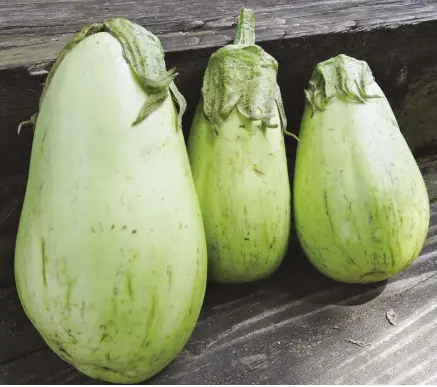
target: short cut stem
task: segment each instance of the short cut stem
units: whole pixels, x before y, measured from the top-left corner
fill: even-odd
[[[251,9],[243,8],[240,11],[240,13],[237,25],[236,34],[234,41],[234,44],[255,44],[255,14]]]

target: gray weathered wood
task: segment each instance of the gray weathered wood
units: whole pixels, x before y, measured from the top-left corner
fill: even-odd
[[[243,4],[254,9],[257,17],[257,39],[261,42],[324,34],[358,31],[367,31],[377,28],[414,24],[437,19],[437,3],[420,0],[399,1],[391,0],[248,0],[244,1],[226,0],[217,1],[195,0],[180,2],[172,0],[135,0],[127,2],[114,0],[110,1],[102,0],[58,0],[54,1],[36,0],[29,2],[21,0],[0,0],[0,69],[20,67],[53,60],[72,35],[86,24],[117,16],[124,16],[146,27],[160,37],[167,52],[216,47],[229,43],[234,35],[234,29],[239,10]]]
[[[421,256],[411,268],[384,284],[372,286],[353,286],[334,283],[319,275],[297,250],[292,249],[287,260],[273,277],[260,283],[240,286],[209,286],[202,314],[192,338],[177,359],[151,382],[156,383],[386,383],[437,383],[437,375],[435,330],[437,314],[433,299],[437,293],[437,151],[436,111],[437,93],[437,3],[432,1],[296,0],[246,0],[244,4],[257,12],[257,39],[279,62],[279,78],[291,131],[297,134],[303,103],[303,90],[316,63],[342,52],[368,61],[378,81],[389,98],[408,143],[416,155],[435,154],[420,161],[433,205],[432,226]],[[44,74],[32,75],[52,61],[71,35],[85,24],[115,16],[125,16],[147,27],[161,38],[167,53],[167,67],[177,66],[180,76],[175,80],[190,104],[184,122],[184,132],[188,131],[194,107],[198,101],[202,76],[210,54],[219,46],[229,42],[233,38],[235,22],[242,0],[176,2],[172,0],[136,0],[125,2],[114,0],[33,0],[0,0],[0,70],[0,109],[0,290],[0,339],[0,383],[98,383],[80,374],[50,351],[25,316],[13,285],[13,253],[17,226],[25,189],[32,136],[31,130],[16,135],[17,125],[36,111]],[[294,162],[294,141],[286,141],[291,172]],[[387,320],[388,310],[396,313],[396,327]],[[30,73],[22,66],[30,66]]]
[[[373,285],[349,285],[332,282],[315,271],[298,250],[291,250],[285,262],[272,277],[259,283],[235,286],[225,285],[209,285],[200,319],[191,338],[183,351],[163,372],[148,382],[156,384],[359,384],[416,384],[437,381],[437,339],[435,333],[437,326],[437,305],[435,298],[437,291],[437,202],[432,207],[431,225],[428,238],[420,256],[410,268],[386,282]],[[93,384],[100,383],[86,377],[58,358],[44,343],[26,317],[19,303],[15,289],[0,291],[0,384],[44,383],[49,384]],[[421,160],[420,165],[426,181],[431,202],[437,198],[437,156]],[[392,325],[386,316],[389,311],[396,313],[396,326]]]

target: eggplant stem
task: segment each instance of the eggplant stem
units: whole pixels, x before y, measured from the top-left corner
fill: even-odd
[[[243,8],[240,11],[240,13],[237,25],[236,34],[234,41],[234,44],[238,45],[239,44],[255,44],[255,14],[251,9]]]

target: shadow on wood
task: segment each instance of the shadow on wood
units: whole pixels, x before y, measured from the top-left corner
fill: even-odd
[[[182,352],[166,369],[147,383],[153,384],[258,383],[316,384],[324,382],[329,384],[352,383],[366,384],[373,379],[385,385],[393,380],[409,380],[413,384],[426,380],[437,371],[436,366],[426,375],[416,370],[416,365],[432,361],[437,343],[434,337],[437,321],[437,306],[434,301],[437,290],[437,242],[436,235],[437,207],[433,205],[430,233],[420,258],[407,270],[383,284],[363,288],[331,281],[320,275],[301,254],[292,254],[272,277],[259,283],[235,286],[209,285],[200,318],[191,338]],[[0,383],[5,384],[41,383],[100,384],[79,373],[49,350],[25,316],[17,297],[15,288],[0,292]],[[393,326],[387,319],[386,313],[392,310],[397,314],[397,325]]]
[[[431,221],[433,226],[420,258],[406,271],[382,284],[361,286],[336,283],[323,276],[314,269],[299,249],[295,237],[291,239],[289,253],[283,264],[271,278],[258,283],[243,285],[210,285],[199,321],[192,337],[181,354],[159,375],[148,382],[187,384],[232,383],[341,384],[371,384],[436,382],[437,378],[436,354],[437,305],[434,298],[437,293],[437,209],[434,205]],[[343,53],[368,61],[378,82],[386,93],[398,118],[403,132],[416,157],[434,153],[437,146],[434,103],[437,99],[437,88],[433,81],[437,66],[437,22],[427,22],[395,29],[343,34],[328,34],[265,42],[261,45],[279,61],[279,79],[291,131],[297,134],[304,102],[303,93],[315,64],[332,56]],[[16,135],[17,124],[35,114],[44,76],[31,76],[23,69],[0,71],[0,285],[3,289],[0,294],[0,383],[5,384],[44,383],[98,383],[80,374],[49,350],[24,314],[14,288],[9,286],[13,283],[13,249],[26,184],[32,137],[31,129]],[[195,107],[199,100],[202,76],[213,48],[183,52],[172,52],[167,55],[168,68],[176,66],[179,72],[176,82],[188,102],[189,108],[184,118],[184,131],[187,136]],[[424,162],[422,169],[432,199],[437,196],[436,156]],[[296,142],[291,139],[286,139],[290,176],[292,182]],[[390,309],[396,312],[399,323],[396,327],[387,321],[386,314]]]

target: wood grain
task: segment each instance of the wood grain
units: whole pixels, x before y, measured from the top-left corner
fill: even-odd
[[[437,293],[437,204],[433,204],[429,234],[421,255],[410,268],[386,282],[372,285],[347,285],[331,281],[316,272],[298,250],[292,250],[281,268],[269,279],[258,283],[238,286],[222,285],[209,285],[202,313],[194,333],[183,351],[164,371],[148,382],[154,384],[407,384],[427,383],[437,380],[437,339],[435,333],[437,326],[437,305],[434,298]],[[20,305],[14,287],[0,292],[0,384],[44,383],[51,384],[97,384],[101,382],[89,379],[58,358],[44,343],[26,317]],[[422,159],[420,164],[428,186],[431,200],[437,196],[437,156]],[[391,325],[386,316],[388,310],[396,313],[396,326]]]
[[[377,28],[391,28],[433,20],[437,19],[437,6],[435,2],[419,0],[413,1],[377,0],[251,0],[223,0],[217,1],[193,0],[182,2],[171,0],[133,0],[128,2],[113,0],[55,0],[35,0],[31,2],[20,0],[0,0],[0,69],[21,67],[52,61],[74,33],[87,24],[113,17],[124,16],[144,26],[160,37],[166,52],[183,51],[205,48],[215,48],[230,42],[233,38],[235,25],[240,7],[244,5],[253,9],[257,17],[257,38],[259,42],[354,31],[368,31]]]
[[[297,134],[303,106],[302,89],[306,86],[313,67],[319,62],[339,53],[344,53],[368,61],[376,77],[392,104],[405,137],[415,155],[432,155],[420,161],[432,204],[432,226],[420,258],[408,270],[385,283],[373,286],[349,286],[332,282],[318,274],[303,257],[294,240],[287,260],[273,277],[260,283],[241,286],[209,286],[200,320],[191,339],[177,359],[150,383],[279,383],[294,384],[385,383],[412,384],[437,382],[436,343],[435,335],[437,312],[433,299],[437,293],[437,133],[435,129],[437,92],[435,77],[437,70],[437,3],[433,1],[295,0],[247,0],[243,3],[257,12],[257,41],[279,61],[279,77],[291,130]],[[73,33],[87,23],[115,16],[126,16],[150,29],[160,37],[167,52],[167,67],[177,66],[180,74],[176,80],[189,105],[184,121],[184,130],[187,134],[200,89],[201,81],[209,56],[219,46],[231,41],[242,0],[205,1],[133,0],[128,2],[112,0],[35,0],[29,3],[22,0],[0,0],[0,132],[0,290],[0,355],[0,383],[98,384],[79,373],[49,350],[24,314],[13,286],[13,250],[26,182],[32,137],[31,130],[16,134],[17,125],[35,112],[45,74],[38,71],[47,67]],[[286,141],[291,172],[293,167],[295,142]],[[392,309],[396,314],[397,326],[392,326],[385,316]]]
[[[304,103],[303,90],[307,85],[313,69],[317,63],[340,53],[345,53],[368,62],[378,82],[387,96],[399,121],[400,127],[413,153],[417,156],[437,153],[436,109],[437,89],[434,75],[437,71],[437,21],[431,21],[399,28],[312,36],[264,42],[263,47],[278,60],[279,66],[278,80],[281,87],[290,130],[297,135]],[[20,122],[27,119],[36,112],[45,74],[31,75],[24,68],[0,70],[0,287],[10,285],[13,280],[13,253],[18,223],[26,185],[33,131],[29,128],[17,136],[17,128]],[[183,122],[184,134],[188,134],[194,109],[199,99],[202,79],[208,60],[214,49],[202,49],[168,53],[166,59],[168,67],[177,67],[179,74],[175,81],[189,103]],[[290,172],[294,167],[296,141],[286,138],[287,153]]]

